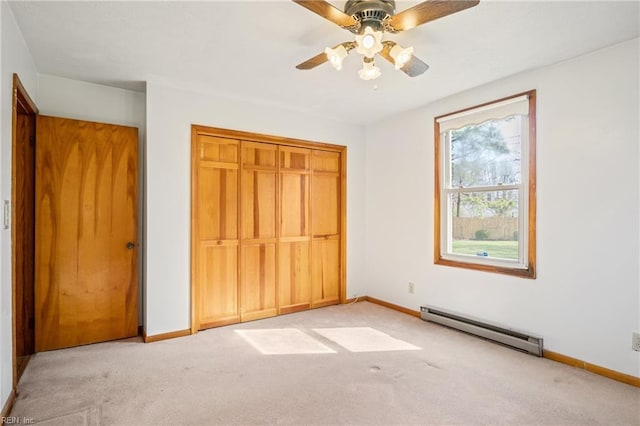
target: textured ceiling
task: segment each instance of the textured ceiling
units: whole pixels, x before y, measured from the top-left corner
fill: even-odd
[[[554,63],[639,36],[640,2],[588,1],[482,1],[475,7],[396,35],[384,37],[415,48],[414,53],[431,67],[422,77],[410,78],[383,60],[377,60],[383,75],[372,83],[363,81],[356,75],[362,61],[354,50],[346,60],[342,72],[335,71],[328,63],[309,71],[296,70],[295,65],[340,42],[352,39],[353,35],[290,1],[134,1],[124,2],[102,1],[10,1],[13,12],[26,40],[39,72],[130,89],[144,90],[144,81],[154,81],[177,87],[222,95],[301,111],[342,121],[364,124],[512,74]],[[397,1],[397,12],[412,6],[418,1]],[[331,1],[341,10],[345,2]]]

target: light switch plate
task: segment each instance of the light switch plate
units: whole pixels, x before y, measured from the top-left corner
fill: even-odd
[[[9,229],[10,223],[10,201],[8,200],[4,200],[3,205],[3,226],[5,230]]]

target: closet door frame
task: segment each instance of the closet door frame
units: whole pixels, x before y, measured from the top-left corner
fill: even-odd
[[[199,266],[195,254],[198,249],[198,220],[197,216],[198,198],[197,186],[198,170],[198,136],[204,135],[250,142],[267,143],[283,146],[303,148],[340,153],[340,210],[339,214],[340,220],[340,270],[339,303],[343,304],[347,302],[346,289],[346,271],[347,267],[346,248],[347,225],[346,220],[347,184],[347,150],[346,146],[304,140],[235,130],[211,127],[193,124],[191,130],[191,251],[190,255],[191,261],[191,276],[190,280],[191,302],[191,334],[197,333],[200,326],[197,314],[196,281],[195,283],[196,271]]]

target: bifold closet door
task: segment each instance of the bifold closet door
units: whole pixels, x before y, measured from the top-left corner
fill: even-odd
[[[191,331],[280,315],[339,303],[344,296],[345,264],[344,242],[345,218],[345,148],[339,146],[198,126],[192,126],[192,270],[192,320]]]
[[[312,226],[312,274],[311,278],[312,292],[312,307],[319,307],[339,303],[341,267],[340,262],[340,244],[341,212],[340,208],[341,194],[341,174],[340,170],[341,162],[340,153],[314,150],[311,157],[312,165],[312,194],[311,198]]]
[[[277,315],[277,238],[278,174],[277,159],[278,145],[250,142],[242,142],[241,221],[241,320],[244,321],[268,317]]]
[[[240,320],[238,290],[239,254],[239,237],[238,233],[239,207],[238,193],[239,185],[240,141],[203,135],[198,135],[197,148],[197,175],[194,183],[197,198],[195,238],[197,247],[194,254],[197,258],[195,264],[195,292],[197,328],[201,329],[238,322]]]
[[[311,150],[302,148],[279,146],[280,208],[280,232],[278,252],[279,313],[290,313],[310,308],[311,296],[311,250],[309,201],[310,197],[310,166]]]

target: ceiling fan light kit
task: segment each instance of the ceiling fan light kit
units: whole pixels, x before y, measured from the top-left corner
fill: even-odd
[[[325,0],[291,0],[298,4],[349,31],[355,35],[355,42],[345,42],[332,48],[327,47],[324,52],[300,64],[296,68],[303,70],[314,68],[328,61],[339,71],[342,67],[342,62],[353,48],[363,56],[363,67],[358,73],[363,80],[373,80],[381,75],[380,69],[375,65],[374,58],[377,53],[393,65],[396,70],[401,70],[411,78],[422,74],[430,67],[413,54],[413,47],[404,48],[390,40],[382,41],[384,33],[397,33],[477,5],[480,0],[427,0],[395,15],[395,0],[347,0],[343,13]]]
[[[363,61],[363,68],[357,72],[362,80],[372,80],[378,78],[381,74],[379,67],[376,66],[372,58],[368,60],[366,57]]]

